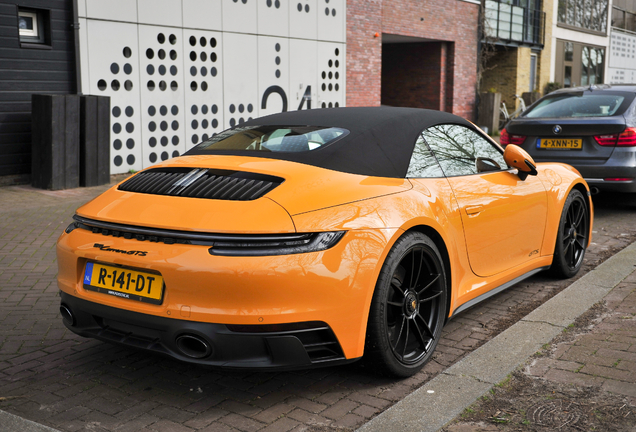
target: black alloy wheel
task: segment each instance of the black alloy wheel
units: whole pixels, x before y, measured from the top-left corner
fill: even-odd
[[[419,371],[430,358],[439,340],[445,319],[447,297],[446,280],[443,262],[437,248],[430,238],[418,232],[412,232],[406,234],[396,242],[385,262],[376,286],[370,312],[365,351],[367,359],[382,371],[392,376],[405,377],[410,376]]]
[[[587,203],[582,193],[574,188],[570,193],[565,203],[560,221],[553,261],[551,270],[557,277],[568,278],[573,276],[578,272],[582,265],[588,241],[589,229],[589,215]]]

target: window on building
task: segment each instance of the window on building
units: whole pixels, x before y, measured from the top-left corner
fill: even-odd
[[[606,33],[607,29],[607,19],[609,3],[608,0],[588,0],[584,1],[576,0],[559,0],[558,5],[558,23],[565,24],[571,26],[599,32]]]
[[[49,29],[48,20],[49,16],[48,11],[36,9],[18,8],[18,25],[19,37],[22,47],[35,45],[43,45],[50,44],[50,38],[48,34]]]
[[[585,45],[580,43],[558,40],[556,62],[557,68],[555,77],[557,82],[562,82],[564,87],[586,86],[596,84],[604,83],[605,52],[605,48],[603,47]]]
[[[611,23],[612,27],[630,31],[636,32],[636,12],[624,9],[614,4],[612,11],[612,21]],[[636,8],[636,5],[633,6]]]

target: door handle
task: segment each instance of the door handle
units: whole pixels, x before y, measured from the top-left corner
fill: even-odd
[[[474,216],[478,214],[482,211],[483,211],[483,205],[477,205],[473,206],[466,206],[465,209],[466,214],[470,216]]]

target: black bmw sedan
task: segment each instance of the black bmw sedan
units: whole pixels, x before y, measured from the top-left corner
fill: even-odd
[[[513,143],[522,147],[538,162],[553,161],[566,163],[575,167],[585,179],[593,192],[604,191],[629,192],[636,193],[636,84],[630,85],[602,85],[562,89],[551,93],[540,99],[527,109],[521,116],[510,121],[501,132],[500,141],[502,146]]]

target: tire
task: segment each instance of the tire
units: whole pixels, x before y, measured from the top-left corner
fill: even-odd
[[[388,254],[377,281],[370,309],[365,345],[365,361],[382,374],[398,377],[408,377],[419,371],[429,360],[440,338],[446,315],[447,294],[446,277],[443,263],[440,253],[431,239],[419,232],[408,232],[399,239]]]
[[[589,213],[586,199],[580,191],[574,189],[570,193],[564,205],[559,225],[553,260],[550,270],[553,275],[560,278],[570,278],[577,274],[582,265],[588,241],[589,229]]]

